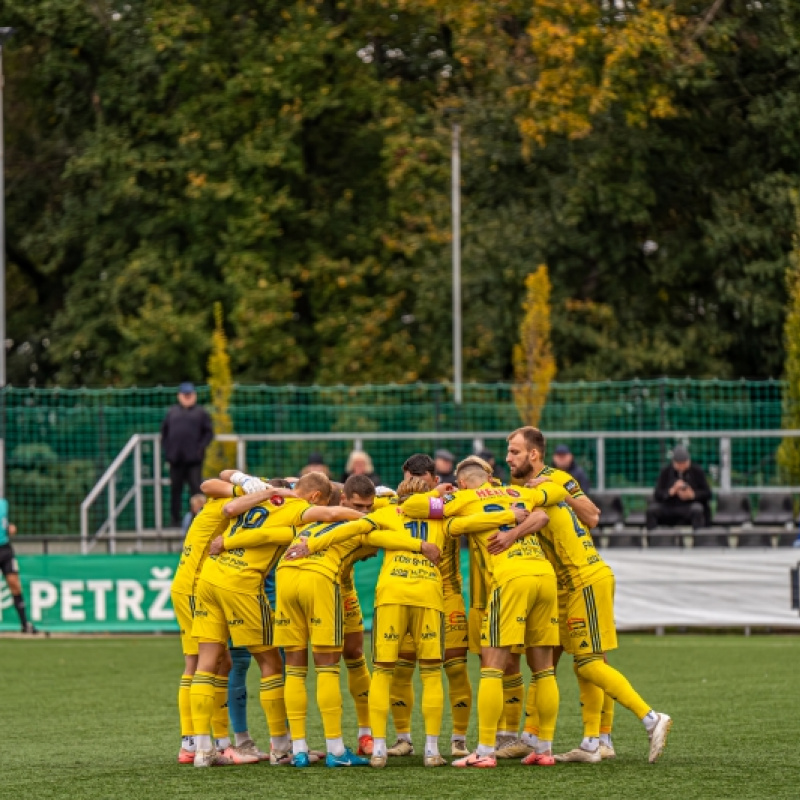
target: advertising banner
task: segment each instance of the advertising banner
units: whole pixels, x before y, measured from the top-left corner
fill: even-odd
[[[666,626],[704,627],[747,626],[800,628],[800,580],[797,567],[800,560],[800,549],[704,549],[692,550],[604,550],[603,555],[616,574],[616,621],[620,630]],[[18,562],[30,620],[43,631],[84,633],[97,632],[178,632],[170,597],[171,580],[178,560],[177,554],[146,555],[20,556]],[[375,585],[381,565],[381,557],[356,564],[355,581],[367,631],[371,628]],[[16,631],[20,626],[6,582],[0,580],[0,631]],[[465,590],[468,585],[466,552],[461,551]]]
[[[36,626],[47,632],[135,632],[178,631],[170,599],[171,579],[178,560],[178,554],[155,555],[21,556],[17,558],[29,617]],[[19,630],[19,622],[8,587],[2,582],[0,586],[0,631]]]

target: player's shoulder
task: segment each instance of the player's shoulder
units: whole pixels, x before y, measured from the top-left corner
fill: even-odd
[[[568,492],[573,493],[581,490],[579,482],[570,474],[562,470],[550,466],[546,466],[537,477],[545,477],[552,481],[564,487]]]

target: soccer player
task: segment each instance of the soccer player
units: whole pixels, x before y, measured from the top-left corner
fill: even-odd
[[[375,670],[370,698],[370,714],[375,740],[372,766],[381,768],[386,764],[387,751],[385,738],[392,680],[401,642],[407,633],[411,636],[420,665],[420,673],[423,689],[422,707],[426,733],[424,764],[430,768],[447,764],[439,753],[438,743],[443,707],[441,671],[445,645],[444,622],[444,594],[442,576],[438,568],[424,559],[413,558],[412,554],[393,552],[385,557],[376,589],[375,612],[373,623],[373,656]],[[402,504],[393,517],[379,519],[380,511],[365,518],[383,524],[400,526],[411,531],[412,535],[435,543],[444,551],[448,537],[458,537],[462,534],[494,530],[498,523],[498,514],[486,512],[447,520],[413,520],[406,516]],[[431,486],[423,477],[405,479],[397,490],[401,503],[413,495],[428,492]],[[513,511],[507,511],[501,522],[516,518]]]
[[[458,767],[492,768],[496,766],[497,729],[504,709],[504,674],[512,646],[525,648],[529,663],[540,690],[537,694],[542,726],[550,735],[549,742],[543,738],[540,752],[535,754],[538,764],[546,765],[554,763],[549,751],[558,711],[558,691],[552,663],[552,647],[559,642],[555,574],[543,554],[534,534],[516,541],[513,549],[495,557],[488,553],[489,532],[470,536],[476,556],[475,560],[487,573],[491,594],[481,630],[482,665],[478,699],[479,745],[475,752],[452,763]],[[489,481],[491,470],[488,464],[473,456],[458,464],[457,475],[460,491],[455,494],[411,498],[404,506],[409,516],[427,515],[434,518],[462,514],[478,508],[490,512],[498,512],[523,504],[528,511],[563,500],[567,492],[551,482],[537,489],[493,486]],[[547,522],[547,514],[537,509],[525,525],[530,533]]]
[[[224,496],[211,498],[194,519],[187,532],[181,553],[181,557],[172,581],[171,598],[180,632],[185,664],[178,695],[178,701],[182,741],[178,756],[178,764],[194,764],[195,746],[191,699],[191,683],[197,668],[198,643],[192,634],[197,581],[207,556],[210,541],[227,529],[229,520],[222,511],[230,497],[242,494],[243,490],[228,483],[211,484]],[[222,691],[215,694],[213,729],[221,745],[225,744],[223,737],[228,735],[227,716],[224,695]],[[223,659],[215,668],[214,685],[222,690],[227,682],[227,660]],[[223,754],[233,763],[240,762],[239,754],[225,752],[227,748],[222,747]]]
[[[233,646],[246,646],[256,659],[262,674],[260,698],[271,734],[271,763],[280,763],[288,758],[289,746],[285,716],[283,666],[279,653],[272,641],[272,613],[264,592],[264,577],[276,563],[293,537],[293,526],[306,522],[352,519],[359,516],[356,512],[338,507],[328,508],[317,505],[326,502],[331,492],[330,480],[320,473],[309,473],[296,484],[294,493],[272,487],[226,502],[223,511],[232,520],[221,541],[214,540],[197,585],[193,635],[199,640],[197,669],[191,687],[192,713],[196,740],[195,766],[202,767],[230,764],[230,760],[215,750],[210,740],[210,723],[215,689],[215,666],[230,636]]]
[[[460,542],[458,538],[445,537],[439,569],[442,578],[445,625],[444,669],[447,676],[453,728],[451,736],[451,755],[458,757],[470,755],[465,742],[472,709],[472,689],[467,668],[468,634],[460,564]],[[391,707],[398,741],[387,751],[389,756],[409,756],[414,752],[411,736],[411,722],[414,697],[412,678],[416,660],[412,639],[407,635],[403,641],[395,667],[391,693]],[[434,459],[426,454],[418,453],[409,457],[403,465],[404,480],[420,478],[431,491],[438,483]]]
[[[388,535],[366,517],[357,522],[309,525],[300,529],[287,555],[279,564],[277,602],[275,622],[275,640],[286,652],[286,706],[292,736],[293,764],[304,768],[309,764],[306,730],[307,695],[305,686],[308,664],[308,645],[310,641],[317,674],[317,702],[322,718],[328,752],[325,763],[330,767],[366,766],[370,763],[345,747],[341,732],[342,702],[338,670],[343,641],[343,611],[340,582],[343,570],[350,568],[349,557],[367,547],[412,550],[438,560],[439,551],[433,544],[413,538],[401,528],[399,534],[394,527]],[[344,484],[343,495],[353,503],[367,508],[372,506],[375,489],[367,475],[352,475]],[[397,511],[388,507],[384,510],[393,516]]]
[[[17,531],[16,526],[9,522],[9,510],[8,501],[4,498],[0,498],[0,570],[3,574],[12,597],[15,609],[20,620],[22,633],[39,633],[33,625],[27,618],[26,606],[20,580],[18,564],[9,538],[15,536]]]
[[[656,712],[638,694],[624,676],[606,662],[605,653],[618,647],[613,608],[615,581],[613,573],[597,552],[588,529],[581,521],[573,505],[566,502],[547,510],[551,521],[537,533],[544,552],[555,569],[559,583],[565,588],[559,613],[561,647],[574,657],[574,669],[579,682],[584,726],[584,739],[579,747],[557,757],[556,761],[600,762],[600,726],[605,693],[631,711],[641,720],[650,740],[649,761],[654,763],[663,752],[673,720],[666,714]],[[524,461],[529,463],[531,472],[541,472],[545,451],[545,440],[540,430],[525,426],[508,436],[508,462],[513,472],[526,472]],[[525,533],[530,523],[526,521],[518,529],[499,533],[491,552],[498,553],[501,546],[511,544],[516,536]]]

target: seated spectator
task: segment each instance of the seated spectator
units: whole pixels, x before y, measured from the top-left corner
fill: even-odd
[[[482,450],[476,455],[489,464],[492,468],[493,477],[500,481],[501,483],[505,483],[507,479],[507,475],[501,466],[497,464],[494,454],[488,450]]]
[[[344,483],[352,475],[366,475],[376,486],[380,484],[380,478],[374,471],[373,463],[371,457],[365,451],[357,450],[353,450],[349,455],[341,482]]]
[[[711,491],[702,468],[691,463],[689,452],[684,446],[676,446],[673,451],[672,463],[662,470],[655,489],[655,502],[649,504],[646,513],[646,529],[651,530],[661,525],[691,524],[693,529],[698,529],[710,523],[709,503],[711,496]]]
[[[301,477],[311,472],[321,472],[330,478],[330,469],[324,462],[323,456],[317,452],[312,452],[309,457],[306,465],[302,469],[300,473]]]
[[[449,483],[456,484],[456,478],[454,469],[456,458],[451,452],[445,449],[439,449],[434,453],[436,475],[440,483]]]
[[[185,514],[182,521],[182,535],[185,536],[194,519],[206,503],[206,496],[200,493],[193,495],[190,499],[190,511]]]
[[[578,483],[583,491],[588,493],[591,486],[589,478],[585,470],[576,463],[572,454],[568,446],[564,444],[560,444],[553,450],[553,464],[556,468],[565,472],[572,476]]]

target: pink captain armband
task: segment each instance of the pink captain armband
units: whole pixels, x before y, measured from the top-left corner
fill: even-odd
[[[438,497],[429,497],[429,518],[438,520],[443,518],[444,514],[444,502],[442,498]]]

